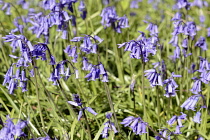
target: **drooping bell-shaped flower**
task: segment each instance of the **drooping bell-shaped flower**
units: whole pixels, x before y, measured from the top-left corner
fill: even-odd
[[[195,113],[197,114],[193,117],[193,121],[196,123],[201,123],[201,112],[199,111]]]
[[[129,126],[133,131],[135,133],[138,135],[141,134],[139,135],[146,133],[147,133],[146,128],[148,124],[141,119],[140,117],[136,117],[136,118],[132,116],[130,116],[126,118],[120,123],[124,125],[124,127],[125,127]]]
[[[199,40],[195,43],[195,47],[196,46],[200,47],[203,51],[206,51],[207,50],[207,46],[206,39],[204,37],[200,37]]]
[[[181,106],[181,107],[186,109],[187,110],[191,110],[195,111],[195,108],[196,104],[198,101],[201,95],[199,94],[195,94],[197,95],[193,95],[186,100]]]
[[[143,75],[146,76],[150,83],[150,86],[153,87],[158,85],[163,86],[163,84],[162,79],[160,74],[156,72],[156,69],[150,69],[143,72],[147,74]]]

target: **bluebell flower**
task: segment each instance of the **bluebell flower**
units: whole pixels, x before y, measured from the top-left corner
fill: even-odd
[[[190,69],[188,69],[188,73],[192,73],[196,72],[195,67],[196,69],[196,66],[193,62],[190,67]]]
[[[146,76],[150,83],[150,86],[153,87],[158,85],[163,86],[163,84],[162,79],[160,74],[156,72],[156,69],[150,69],[143,72],[147,74],[143,75]]]
[[[95,80],[100,78],[100,72],[99,67],[98,69],[96,65],[95,67],[92,67],[90,71],[90,73],[89,73],[84,77],[87,78],[87,81],[92,81],[90,80],[94,81],[95,81]]]
[[[188,48],[188,38],[184,38],[186,39],[183,39],[182,44],[183,49],[184,48]]]
[[[177,122],[177,126],[180,128],[185,126],[182,125],[182,120],[186,120],[186,117],[187,115],[181,112],[183,114],[179,116],[174,115],[169,121],[166,122],[170,125],[170,126],[174,124],[176,122]],[[176,128],[176,132],[179,133],[180,131],[180,129]]]
[[[173,36],[169,43],[170,44],[171,44],[175,47],[179,47],[178,42],[178,36],[176,35],[174,36]]]
[[[52,55],[50,55],[50,63],[48,64],[52,65],[56,65],[55,57]]]
[[[176,130],[175,130],[174,134],[181,134],[183,132],[180,131],[180,127],[178,126],[176,126]]]
[[[177,3],[177,5],[179,9],[184,8],[188,10],[190,9],[190,3],[186,0],[178,0]]]
[[[18,18],[15,18],[13,22],[16,27],[16,28],[11,30],[11,34],[12,33],[19,31],[22,35],[23,34],[23,30],[24,26],[20,24],[19,25],[18,19],[19,21],[20,17],[16,17]]]
[[[84,109],[85,110],[86,110],[92,114],[96,116],[98,114],[90,107],[82,107],[82,102],[80,98],[79,99],[79,95],[75,94],[73,94],[73,100],[75,101],[68,101],[68,103],[74,106],[79,107],[80,107],[80,110],[78,115],[78,119],[79,121],[81,117],[82,117]]]
[[[201,123],[201,112],[199,111],[195,113],[197,114],[193,117],[193,121],[196,123]]]
[[[174,55],[170,56],[173,61],[177,61],[175,60],[180,58],[180,55],[181,51],[179,47],[176,47],[174,51]]]
[[[158,45],[157,40],[158,39],[154,36],[150,37],[152,38],[147,38],[140,32],[143,35],[141,35],[136,39],[139,41],[130,40],[132,41],[121,43],[123,44],[117,44],[120,46],[117,48],[120,48],[124,46],[125,46],[124,52],[125,51],[130,51],[130,58],[142,59],[145,62],[149,61],[148,57],[150,54],[155,55],[156,53],[156,45]]]
[[[1,10],[6,12],[4,13],[7,15],[11,15],[11,4],[9,3],[4,2],[2,7]]]
[[[6,37],[1,37],[6,40],[3,42],[11,42],[10,46],[14,49],[13,50],[12,52],[16,52],[15,51],[19,46],[19,48],[21,52],[26,51],[33,51],[34,49],[34,48],[31,44],[29,40],[26,39],[28,38],[24,37],[26,36],[20,35],[9,34],[9,35],[4,36]]]
[[[198,72],[203,72],[205,70],[210,70],[210,67],[207,59],[200,57],[199,56],[200,59]]]
[[[208,28],[207,29],[207,37],[210,37],[210,27]]]
[[[112,115],[111,111],[110,113],[106,113],[106,117],[107,119],[111,119]]]
[[[102,138],[107,138],[109,135],[109,131],[112,130],[115,132],[113,133],[118,133],[118,132],[113,122],[110,121],[111,117],[112,117],[112,113],[106,113],[106,118],[109,119],[106,123],[104,123],[105,126],[101,134],[102,134]]]
[[[194,82],[193,85],[193,86],[190,91],[192,91],[192,93],[197,94],[198,94],[202,91],[201,88],[201,80],[199,78],[193,77]]]
[[[203,15],[199,16],[199,19],[201,23],[204,23],[205,21],[205,17],[206,16]]]
[[[182,51],[183,55],[185,58],[191,55],[192,55],[192,53],[188,53],[187,55],[187,48],[183,48]]]
[[[163,129],[161,130],[160,130],[159,134],[163,137],[169,140],[170,140],[170,136],[172,133],[167,129]],[[156,137],[155,135],[155,139],[158,140],[163,140],[163,138],[161,138],[161,137],[157,135]]]
[[[9,85],[5,87],[9,90],[9,94],[13,94],[15,89],[17,89],[18,85],[18,80],[17,79],[13,79],[12,77],[6,79],[5,77],[6,81],[5,79],[3,84],[4,86],[7,82],[8,84]]]
[[[124,15],[123,17],[119,17],[118,20],[118,22],[116,28],[114,25],[114,29],[119,33],[121,33],[121,28],[128,28],[129,27],[129,23],[127,17]]]
[[[82,60],[83,65],[82,70],[89,71],[92,66],[88,61],[89,60],[85,57],[83,57],[83,62]],[[90,67],[90,65],[91,65],[91,66]]]
[[[194,35],[195,37],[197,31],[196,28],[196,24],[193,22],[187,22],[186,26],[184,28],[184,34],[191,37],[193,39],[194,39]]]
[[[56,1],[54,0],[43,0],[42,2],[42,6],[45,10],[49,10],[54,8],[56,4]]]
[[[186,120],[187,115],[182,112],[181,111],[181,115],[177,117],[177,122],[179,127],[184,127],[182,124],[182,120]]]
[[[121,28],[125,28],[129,27],[128,22],[128,20],[126,16],[120,17],[118,16],[114,7],[107,7],[103,9],[101,15],[100,15],[102,18],[101,23],[104,27],[105,28],[112,26],[115,31],[119,33],[121,33]]]
[[[23,10],[24,9],[28,9],[29,7],[29,2],[27,2],[24,0],[18,0],[17,3],[18,5],[22,5]]]
[[[78,78],[78,70],[71,64],[70,64],[72,67],[74,71],[74,73],[71,73],[71,71],[69,67],[65,68],[65,64],[67,63],[71,63],[67,60],[62,60],[64,61],[59,61],[61,62],[57,63],[53,71],[50,76],[49,81],[55,82],[52,84],[54,85],[58,85],[57,79],[58,80],[60,80],[62,77],[65,81],[66,80],[70,77],[71,74],[75,74],[77,80]]]
[[[181,107],[186,109],[187,110],[191,110],[195,111],[195,108],[196,104],[201,96],[200,94],[195,94],[197,95],[193,95],[186,100],[181,106]]]
[[[182,14],[179,12],[177,12],[171,20],[173,21],[180,20],[181,20]]]
[[[87,11],[85,5],[84,1],[82,0],[81,0],[79,5],[78,8],[81,13],[81,16],[83,20],[86,18]]]
[[[200,37],[199,40],[195,43],[195,47],[196,46],[200,47],[203,51],[206,51],[207,50],[207,46],[206,39],[204,37]]]
[[[106,27],[110,27],[113,23],[117,21],[118,17],[118,16],[114,7],[107,7],[103,9],[101,15],[100,15],[102,18],[101,23],[106,29]]]
[[[208,84],[210,81],[210,72],[208,70],[208,72],[205,70],[203,70],[200,75],[200,79],[203,83]]]
[[[186,25],[181,21],[183,20],[177,20],[179,21],[175,21],[173,22],[174,26],[174,29],[172,33],[173,36],[176,36],[181,33],[184,33],[184,29]]]
[[[78,94],[73,94],[73,96],[74,104],[72,101],[68,101],[69,104],[71,102],[72,105],[77,106],[82,106],[82,104],[81,99],[80,99]]]
[[[72,46],[68,45],[70,46],[66,46],[68,47],[63,51],[69,55],[67,56],[73,57],[73,59],[71,61],[74,63],[78,62],[77,61],[78,55],[77,51],[77,47],[76,46]]]
[[[198,136],[200,137],[196,140],[206,140],[201,136]]]
[[[108,5],[110,0],[102,0],[102,2],[104,5]]]
[[[130,3],[130,8],[134,8],[138,9],[139,7],[138,3],[143,1],[141,0],[132,0]]]
[[[174,124],[177,120],[177,116],[175,115],[168,121],[166,122],[170,125]]]
[[[74,38],[69,41],[75,42],[78,42],[82,40],[83,40],[84,37],[74,37]]]
[[[149,23],[149,24],[146,29],[150,32],[150,35],[154,35],[157,36],[158,34],[158,29],[157,25],[150,22],[151,23],[147,22],[145,23]]]
[[[124,125],[124,127],[125,127],[129,126],[133,131],[136,135],[140,135],[138,134],[143,135],[141,134],[147,133],[146,130],[146,128],[148,124],[141,119],[140,117],[136,117],[136,118],[132,116],[130,116],[126,118],[120,123]]]
[[[172,72],[172,76],[169,78],[165,80],[164,81],[163,83],[165,86],[166,95],[165,93],[164,96],[168,97],[172,96],[173,98],[176,94],[176,89],[178,86],[174,79],[172,78],[177,77],[181,77],[181,75],[176,75],[173,73]]]
[[[196,7],[203,8],[204,6],[207,7],[208,7],[208,5],[207,1],[201,0],[194,0],[191,5],[194,6],[198,6]]]
[[[88,54],[91,53],[95,53],[96,55],[97,51],[98,45],[99,44],[104,40],[100,38],[101,37],[95,36],[93,37],[89,35],[85,35],[84,37],[75,37],[69,41],[77,42],[82,41],[84,42],[80,45],[80,50]],[[66,53],[68,50],[68,52],[70,51],[68,47],[66,51],[65,49]]]
[[[27,135],[21,130],[24,129],[27,125],[28,124],[27,121],[24,121],[20,120],[16,123],[18,124],[14,124],[12,120],[14,120],[10,118],[8,114],[7,117],[6,123],[4,123],[4,127],[0,130],[0,139],[3,140],[6,138],[8,139],[6,140],[13,140],[15,138],[25,137]]]

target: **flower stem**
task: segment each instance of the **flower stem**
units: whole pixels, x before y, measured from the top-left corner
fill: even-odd
[[[85,120],[85,121],[87,128],[89,139],[92,140],[90,128],[87,118],[87,117],[84,110],[83,111],[84,116]]]
[[[38,90],[38,83],[36,75],[37,77],[37,71],[35,61],[32,61],[33,68],[34,72],[35,84],[36,94],[38,106],[40,115],[40,117],[43,129],[45,128],[43,117],[40,103],[40,94]]]
[[[119,127],[116,115],[113,104],[110,93],[109,88],[107,84],[108,83],[104,83],[104,85],[106,92],[109,103],[112,113],[113,111],[114,116],[115,124],[118,129],[119,133],[120,131],[120,127]]]

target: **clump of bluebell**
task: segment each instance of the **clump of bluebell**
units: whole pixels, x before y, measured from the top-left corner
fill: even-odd
[[[124,28],[128,28],[129,26],[128,20],[126,16],[124,15],[123,17],[119,17],[116,12],[115,7],[107,7],[103,9],[101,15],[100,15],[102,18],[101,23],[104,27],[105,28],[109,27],[111,26],[116,32],[121,33],[121,29]]]
[[[16,138],[17,140],[17,138],[21,138],[21,137],[23,138],[27,136],[23,131],[24,128],[27,127],[28,122],[23,120],[19,120],[15,125],[12,118],[11,119],[9,115],[7,115],[7,118],[6,123],[3,124],[3,128],[0,131],[0,140],[12,140]]]

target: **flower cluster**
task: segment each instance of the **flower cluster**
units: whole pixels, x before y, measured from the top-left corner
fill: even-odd
[[[77,62],[78,55],[77,51],[77,47],[75,46],[68,45],[64,51],[66,54],[69,54],[67,55],[74,58],[71,60],[74,64],[75,63]]]
[[[185,127],[183,126],[181,121],[184,120],[186,120],[186,117],[187,115],[181,112],[183,114],[179,116],[174,115],[169,121],[166,122],[170,125],[170,126],[176,122],[177,120],[178,125],[176,127],[176,132],[175,130],[174,134],[181,134],[180,129],[181,127]]]
[[[168,139],[169,140],[170,140],[172,132],[171,132],[167,129],[164,129],[160,130],[159,134],[163,137]],[[161,137],[157,135],[156,137],[155,135],[155,139],[158,140],[163,140],[163,138],[161,138]]]
[[[187,10],[191,9],[190,8],[190,4],[191,6],[190,2],[189,2],[186,0],[177,0],[177,4],[176,5],[178,9],[185,8]]]
[[[102,75],[102,82],[108,82],[108,75],[102,63],[97,64],[99,65],[94,65],[88,62],[88,60],[85,56],[83,59],[83,65],[82,69],[86,71],[87,71],[91,72],[89,73],[84,77],[87,78],[88,81],[92,81],[90,80],[95,81],[96,79],[100,79],[100,75]]]
[[[153,87],[159,85],[159,86],[163,86],[163,84],[161,76],[159,73],[157,73],[156,69],[150,69],[143,72],[147,74],[143,75],[146,76],[150,83],[150,86]]]
[[[28,78],[26,78],[26,69],[29,65],[27,64],[32,62],[32,56],[31,51],[32,53],[35,49],[31,44],[31,42],[27,40],[24,36],[20,35],[15,35],[11,34],[4,37],[2,38],[6,40],[5,42],[11,42],[11,45],[9,45],[13,48],[13,52],[15,52],[18,47],[21,53],[21,56],[19,57],[12,55],[9,56],[15,59],[18,59],[17,63],[13,63],[4,76],[4,78],[3,85],[4,85],[8,84],[7,89],[8,89],[10,94],[13,94],[14,90],[17,89],[18,86],[20,87],[22,88],[22,92],[28,91],[27,90],[27,82]],[[33,78],[33,70],[31,70],[31,75]],[[14,74],[15,66],[16,67],[16,71]],[[18,80],[19,82],[19,86],[18,84]]]
[[[9,56],[15,59],[18,59],[17,62],[12,64],[11,66],[8,70],[4,77],[4,80],[3,85],[4,85],[8,84],[7,89],[8,89],[10,94],[13,94],[14,90],[17,89],[18,86],[22,88],[22,92],[28,91],[27,90],[27,83],[28,79],[26,75],[26,71],[30,65],[28,64],[32,64],[33,66],[34,67],[33,63],[32,63],[33,59],[40,59],[43,61],[47,60],[46,51],[48,50],[48,46],[46,44],[42,43],[35,44],[34,47],[31,43],[26,37],[22,35],[16,35],[12,34],[8,35],[5,35],[7,36],[2,38],[6,40],[5,42],[11,42],[10,46],[13,48],[13,52],[15,52],[18,48],[20,52],[20,57],[12,55]],[[50,53],[50,63],[51,65],[55,65],[56,64],[54,56],[53,57]],[[34,77],[34,69],[32,68],[29,72],[29,74],[27,74],[31,77]],[[15,74],[14,71],[14,70],[16,70]],[[19,86],[18,84],[19,82]]]
[[[116,32],[121,33],[121,29],[124,28],[125,28],[129,27],[128,22],[128,20],[126,16],[125,15],[122,17],[120,17],[118,16],[114,7],[107,7],[103,9],[101,15],[100,15],[102,18],[101,23],[104,27],[105,28],[109,27],[111,26]]]
[[[99,37],[95,35],[94,37],[93,37],[89,35],[85,35],[84,37],[75,37],[69,41],[76,42],[78,42],[83,41],[83,42],[80,46],[80,50],[83,52],[88,53],[86,54],[92,53],[96,54],[97,53],[98,43],[99,45],[102,41],[103,43],[103,39],[102,39]]]
[[[78,8],[81,13],[80,15],[84,21],[85,17],[86,19],[87,12],[84,1],[82,0],[81,0],[79,5]]]
[[[21,130],[24,129],[27,125],[27,121],[24,121],[20,120],[16,123],[18,124],[14,124],[12,120],[8,114],[7,117],[6,123],[4,123],[4,127],[0,130],[0,140],[5,140],[6,137],[6,140],[12,140],[16,138],[24,137],[27,135]]]
[[[105,126],[101,134],[102,134],[102,138],[108,138],[109,134],[109,131],[112,130],[115,132],[113,133],[118,133],[118,132],[113,122],[110,121],[111,117],[112,117],[112,113],[107,113],[106,116],[107,119],[110,119],[105,123],[104,124]]]
[[[126,118],[120,123],[124,125],[124,127],[125,127],[129,126],[133,131],[133,132],[137,134],[135,135],[139,135],[140,134],[141,135],[145,133],[147,133],[146,128],[148,124],[141,119],[140,117],[136,117],[136,118],[132,116],[130,116]]]
[[[169,78],[165,80],[164,81],[163,83],[165,86],[166,95],[165,93],[164,96],[168,97],[172,97],[170,96],[174,97],[176,94],[176,89],[178,86],[174,79],[176,77],[181,77],[181,75],[175,75],[174,72],[173,72],[170,78]]]
[[[76,79],[80,77],[78,77],[79,75],[78,70],[74,67],[73,66],[68,60],[64,60],[56,64],[55,68],[51,74],[49,80],[50,81],[54,82],[53,83],[53,85],[58,85],[57,80],[60,80],[62,77],[65,81],[66,80],[73,74],[75,74],[76,78]],[[72,68],[74,71],[72,74],[71,71],[70,67],[67,67],[65,70],[65,64],[67,64],[70,63],[73,68]]]
[[[202,95],[200,94],[195,94],[197,95],[193,95],[186,100],[181,106],[181,107],[186,109],[187,110],[191,110],[195,111],[195,106],[199,99]]]
[[[45,38],[45,43],[48,43],[49,41],[49,28],[55,25],[57,26],[57,31],[62,31],[62,36],[60,36],[64,39],[67,39],[68,29],[69,24],[67,23],[71,20],[73,26],[77,25],[76,24],[76,21],[74,15],[70,15],[65,9],[67,6],[67,10],[68,10],[73,13],[73,8],[72,4],[77,2],[77,0],[71,0],[65,1],[67,0],[60,0],[57,4],[55,0],[49,0],[51,1],[44,0],[41,5],[46,10],[50,10],[50,12],[48,15],[44,15],[42,12],[30,14],[27,21],[33,25],[28,29],[33,31],[32,32],[36,35],[38,39],[42,34]],[[82,18],[85,18],[86,17],[86,13],[87,13],[84,6],[84,2],[82,1],[81,1],[79,6],[79,10],[83,13],[81,14]]]
[[[207,49],[207,45],[206,40],[204,37],[200,37],[198,41],[196,42],[195,46],[201,47],[200,48],[204,51],[208,50]]]
[[[145,34],[143,32],[139,32],[142,34],[137,38],[136,42],[135,40],[128,41],[130,42],[125,42],[121,44],[117,44],[120,46],[117,48],[120,48],[124,46],[125,46],[124,52],[125,51],[130,51],[130,58],[142,59],[144,62],[148,62],[149,61],[148,56],[149,58],[149,54],[155,55],[156,53],[156,46],[158,42],[158,38],[155,36],[149,37],[151,38],[146,38]],[[151,33],[155,33],[155,34],[158,32],[154,32],[152,31],[153,29],[152,30],[151,28]]]
[[[0,5],[3,5],[0,10],[5,11],[6,16],[7,15],[11,15],[11,4],[6,2],[0,1]]]
[[[177,12],[173,18],[172,19],[172,20],[174,24],[174,29],[172,33],[172,38],[169,43],[170,44],[175,47],[174,54],[175,55],[171,56],[172,60],[174,61],[179,58],[180,58],[181,51],[181,46],[184,47],[182,49],[183,56],[186,57],[191,55],[191,53],[187,54],[188,46],[191,44],[188,44],[191,37],[192,41],[194,39],[196,34],[197,34],[196,24],[195,23],[191,21],[186,23],[184,23],[182,19],[181,20],[182,14],[178,12]],[[196,43],[196,46],[201,47],[205,49],[205,40],[201,40],[200,42]],[[184,34],[182,35],[186,36],[182,41],[181,45],[182,46],[179,45],[179,38],[180,38],[179,34]],[[184,3],[189,3],[186,1],[185,1]],[[183,3],[184,2],[178,1],[181,3]]]

